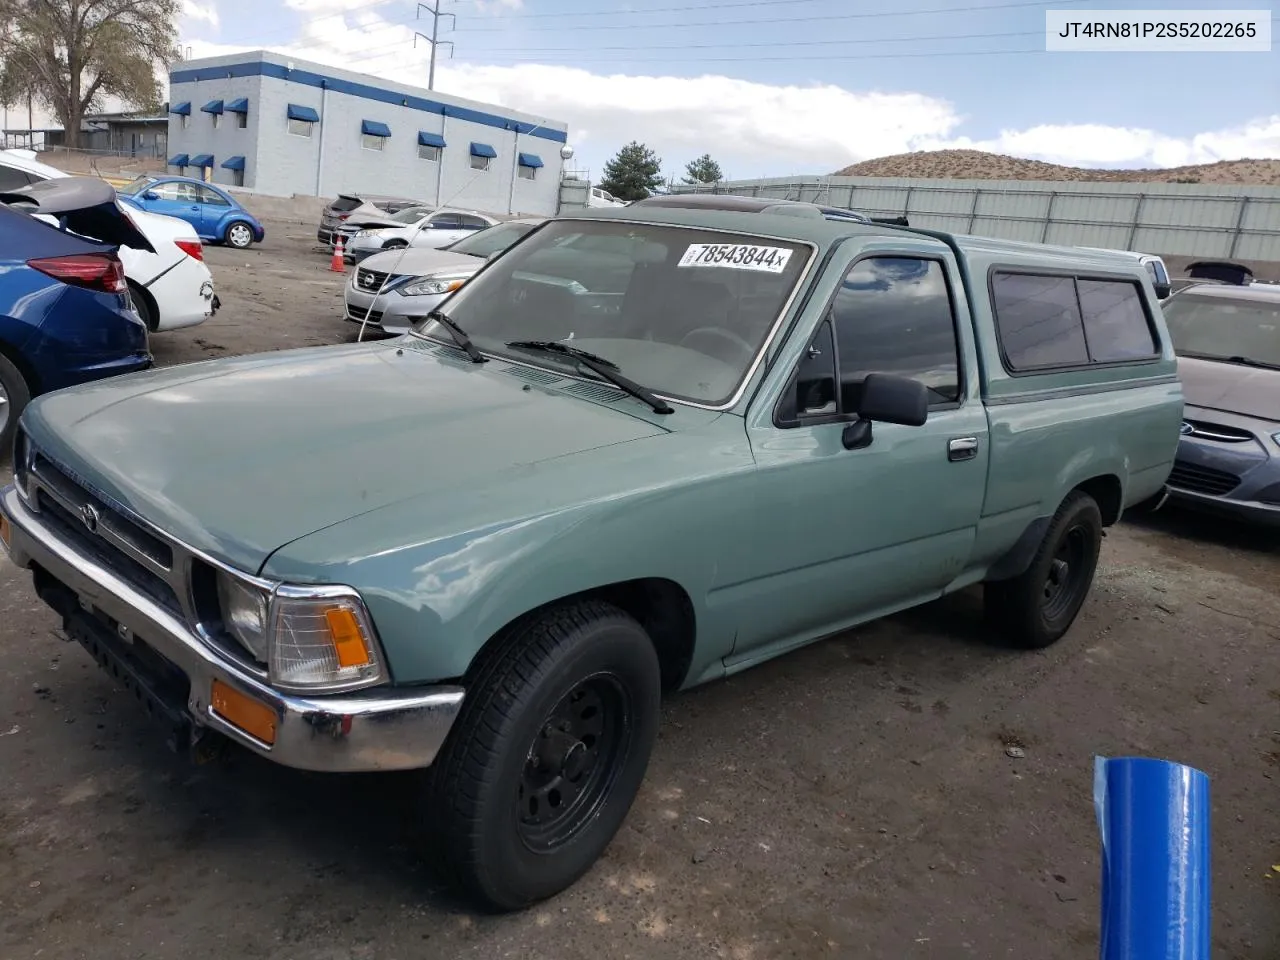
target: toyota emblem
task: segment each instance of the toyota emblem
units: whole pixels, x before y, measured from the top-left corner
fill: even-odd
[[[1195,431],[1193,425],[1187,421],[1183,421],[1180,426],[1180,434],[1184,436],[1192,435]]]
[[[89,504],[85,504],[80,508],[79,513],[80,518],[85,527],[92,533],[96,533],[98,529],[100,518],[99,513],[93,505]]]

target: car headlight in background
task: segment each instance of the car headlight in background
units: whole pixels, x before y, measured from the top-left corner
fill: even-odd
[[[415,281],[398,288],[397,291],[404,296],[428,296],[445,294],[453,291],[461,287],[470,276],[459,276],[455,275],[431,277]]]
[[[386,680],[387,674],[369,615],[357,592],[344,586],[305,587],[282,585],[271,591],[221,572],[217,578],[218,601],[224,628],[260,662],[266,664],[271,684],[282,690],[328,692],[374,684]]]
[[[372,232],[368,230],[360,230],[355,232],[352,239],[362,238],[366,238],[372,235]]]
[[[1280,445],[1280,432],[1276,432],[1271,435],[1272,440],[1278,445]]]

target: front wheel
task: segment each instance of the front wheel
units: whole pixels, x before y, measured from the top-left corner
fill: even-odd
[[[249,225],[241,221],[236,221],[229,225],[225,232],[225,242],[230,246],[237,249],[245,249],[253,243],[253,232]]]
[[[1028,569],[1019,576],[1008,580],[986,583],[984,590],[984,604],[988,617],[1013,644],[1030,649],[1047,647],[1061,638],[1072,625],[1092,586],[1100,552],[1102,533],[1101,513],[1095,499],[1080,491],[1073,491],[1059,507]]]
[[[561,892],[586,873],[605,850],[626,817],[641,784],[657,732],[660,706],[660,671],[654,646],[643,628],[626,613],[607,603],[589,601],[554,607],[511,631],[486,655],[469,686],[463,710],[430,776],[427,817],[443,860],[461,886],[489,908],[518,910]]]

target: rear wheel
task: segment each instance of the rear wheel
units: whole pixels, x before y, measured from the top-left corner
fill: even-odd
[[[1100,552],[1102,533],[1101,511],[1093,498],[1080,491],[1073,491],[1059,507],[1029,568],[1019,577],[985,584],[984,601],[988,617],[1012,643],[1025,648],[1044,648],[1059,640],[1072,625],[1091,588]]]
[[[243,249],[249,247],[253,241],[253,232],[249,225],[242,221],[235,221],[226,228],[224,237],[227,244],[235,249]]]
[[[8,358],[0,353],[0,462],[6,461],[11,456],[13,440],[19,418],[30,399],[30,388],[19,370]]]
[[[654,646],[641,626],[623,611],[602,602],[591,601],[556,607],[514,629],[487,654],[469,687],[463,710],[430,775],[427,818],[441,859],[462,887],[490,909],[517,910],[561,892],[589,870],[609,844],[628,813],[642,781],[657,732],[660,703],[660,671]]]
[[[157,332],[158,318],[147,293],[135,283],[130,281],[128,285],[130,296],[136,311],[145,324],[149,332]]]

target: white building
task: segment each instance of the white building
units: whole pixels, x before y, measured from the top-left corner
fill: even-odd
[[[556,210],[567,124],[263,51],[181,62],[170,72],[169,169],[215,182],[277,196],[308,195],[327,197],[349,192],[396,196],[502,214],[553,215]]]

